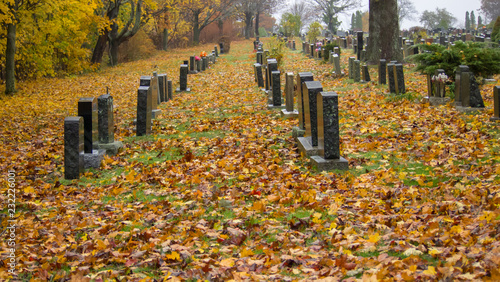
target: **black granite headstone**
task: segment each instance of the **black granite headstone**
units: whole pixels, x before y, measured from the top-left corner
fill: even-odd
[[[313,81],[313,74],[310,72],[301,72],[297,74],[296,84],[296,95],[298,100],[299,122],[299,129],[304,130],[305,130],[305,118],[304,99],[304,94],[306,94],[303,90],[303,83],[307,81]]]
[[[406,93],[405,83],[404,78],[404,74],[403,65],[401,64],[396,64],[394,67],[395,75],[395,79],[396,85],[395,89],[397,94],[402,94]]]
[[[492,118],[491,119],[492,121],[496,121],[500,120],[500,86],[494,86],[493,91],[494,109],[494,114]]]
[[[214,47],[214,52],[215,50],[216,57],[219,57],[218,47],[216,44]]]
[[[151,122],[152,102],[151,87],[147,86],[140,86],[138,90],[137,103],[137,111],[136,134],[137,136],[150,135],[151,133]]]
[[[392,93],[396,93],[395,80],[394,64],[392,62],[388,64],[387,65],[387,71],[389,86],[389,92]]]
[[[189,93],[190,89],[188,88],[187,88],[188,70],[188,66],[184,64],[180,66],[179,86],[179,88],[175,90],[178,92],[188,91]]]
[[[258,51],[256,54],[256,63],[261,64],[262,66],[263,60],[263,53],[262,51]]]
[[[195,67],[196,66],[195,57],[196,56],[190,56],[189,69],[189,74],[194,74],[198,73],[198,72]]]
[[[361,79],[365,82],[370,82],[371,80],[369,72],[368,67],[367,65],[363,65],[362,72],[363,79]]]
[[[168,100],[167,95],[167,74],[159,74],[158,77],[159,92],[160,98],[160,102],[164,102]]]
[[[257,63],[255,65],[254,63],[256,75],[257,77],[257,81],[258,87],[264,87],[264,83],[263,78],[262,68],[261,64]]]
[[[267,59],[266,78],[266,90],[271,90],[272,88],[272,79],[271,75],[273,71],[277,71],[278,69],[278,65],[277,60],[273,58],[268,58],[270,59]]]
[[[362,32],[357,32],[357,40],[358,44],[357,53],[357,60],[361,60],[361,51],[362,51],[364,47],[363,38],[363,32],[361,31]]]
[[[65,179],[78,179],[80,175],[84,170],[84,160],[83,156],[84,152],[84,123],[82,117],[78,116],[79,117],[69,117],[65,118],[64,123],[64,171]]]
[[[381,59],[379,62],[378,69],[379,74],[378,77],[378,82],[380,85],[384,85],[387,83],[386,78],[386,74],[387,64],[385,59]]]
[[[93,96],[92,98],[81,98],[78,103],[78,115],[83,118],[84,126],[84,149],[85,153],[92,153],[93,149],[97,149],[96,144],[98,141],[98,120],[97,101]]]
[[[317,113],[318,135],[318,154],[325,159],[340,159],[340,148],[339,125],[338,96],[335,92],[321,92],[317,94]]]
[[[282,101],[281,94],[281,90],[280,75],[280,71],[278,70],[274,71],[273,70],[271,74],[272,78],[272,105],[275,106],[281,106],[282,104],[281,99]]]
[[[318,126],[317,121],[317,93],[324,91],[321,83],[317,81],[306,81],[303,85],[305,93],[304,98],[305,120],[305,129],[306,131],[304,137],[311,137],[311,146],[318,146],[318,134],[317,130]]]
[[[171,80],[167,80],[167,100],[172,100],[173,98],[173,89],[172,82]]]
[[[113,97],[107,93],[106,95],[102,95],[98,97],[98,124],[99,142],[105,144],[114,142],[114,129],[113,106]]]

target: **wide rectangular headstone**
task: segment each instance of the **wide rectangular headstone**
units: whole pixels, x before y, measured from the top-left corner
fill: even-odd
[[[303,85],[304,102],[305,116],[305,129],[306,131],[304,137],[311,137],[311,146],[318,146],[317,117],[317,99],[316,97],[318,93],[323,91],[322,84],[318,81],[306,81]]]
[[[387,64],[385,59],[381,59],[379,62],[378,69],[378,81],[380,85],[383,85],[387,83],[386,80],[386,74]]]
[[[113,105],[113,97],[107,93],[106,95],[102,95],[98,97],[98,128],[99,142],[104,144],[109,143],[114,143],[114,128]]]
[[[392,63],[387,64],[387,73],[389,85],[389,92],[392,93],[396,93],[395,79],[394,64],[394,63],[390,62]]]
[[[80,175],[84,170],[84,160],[83,156],[84,152],[84,125],[83,118],[80,116],[76,117],[69,117],[65,118],[64,123],[64,174],[65,179],[78,179]]]
[[[151,86],[140,86],[138,90],[137,101],[137,111],[136,134],[137,136],[150,135],[151,133],[151,111],[152,103]]]
[[[297,74],[296,85],[297,83],[296,94],[298,100],[299,120],[299,129],[304,130],[305,130],[305,115],[304,100],[303,83],[307,81],[313,81],[313,74],[310,72],[301,72]]]
[[[257,81],[258,87],[264,87],[264,83],[263,78],[262,68],[261,64],[257,63],[255,65],[254,63],[255,70]]]
[[[404,74],[403,65],[401,64],[395,64],[394,67],[395,76],[395,80],[396,86],[395,85],[396,93],[398,94],[402,94],[406,93],[405,83],[404,78]]]
[[[93,149],[97,148],[96,144],[98,141],[98,121],[97,100],[93,97],[89,98],[81,98],[78,102],[78,116],[81,116],[83,118],[84,126],[84,149],[85,153],[92,153]]]
[[[186,91],[188,92],[191,90],[188,88],[187,87],[188,71],[188,67],[185,63],[180,66],[179,87],[180,88],[176,89],[176,92],[182,92]]]

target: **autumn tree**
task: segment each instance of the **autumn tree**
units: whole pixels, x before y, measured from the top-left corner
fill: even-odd
[[[256,13],[257,5],[256,1],[247,1],[241,0],[243,1],[238,1],[235,6],[236,8],[237,13],[242,20],[243,20],[245,24],[245,28],[244,33],[246,39],[249,39],[251,37],[253,21]]]
[[[402,61],[402,54],[398,44],[399,34],[399,24],[398,17],[397,0],[369,0],[369,31],[370,43],[367,49],[367,57],[369,62],[373,63],[377,62],[381,59]]]
[[[484,14],[486,16],[486,20],[491,21],[495,21],[500,15],[500,1],[496,0],[481,0],[481,10]]]
[[[469,30],[470,28],[470,16],[469,11],[466,11],[465,24],[465,29]]]
[[[312,2],[321,13],[322,21],[327,25],[327,29],[332,33],[336,33],[337,29],[341,22],[338,19],[339,14],[344,13],[358,6],[359,6],[359,0],[311,0]]]
[[[437,8],[434,12],[432,11],[425,10],[420,17],[420,21],[426,28],[431,29],[441,28],[442,29],[447,29],[451,27],[456,22],[456,18],[444,8],[443,9]]]
[[[261,15],[266,14],[270,14],[284,2],[283,0],[251,0],[256,2],[255,24],[255,33],[259,35],[259,30],[261,19]]]
[[[323,28],[319,22],[315,21],[309,25],[307,33],[307,37],[309,42],[316,42],[317,38],[321,33],[323,29]]]
[[[290,7],[288,10],[289,14],[290,13],[295,17],[296,21],[296,33],[297,37],[302,31],[303,27],[311,23],[315,16],[315,12],[313,8],[304,1],[298,1],[296,0]]]
[[[293,35],[298,36],[300,33],[300,27],[302,24],[299,17],[288,12],[284,14],[283,14],[281,18],[280,25],[282,31],[283,31],[284,35],[288,37]]]

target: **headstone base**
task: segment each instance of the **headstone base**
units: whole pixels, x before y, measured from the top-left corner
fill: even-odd
[[[425,97],[428,98],[429,103],[433,106],[446,105],[451,99],[448,97]]]
[[[341,159],[325,159],[320,156],[315,155],[317,156],[311,156],[310,163],[314,166],[315,166],[318,172],[324,171],[328,171],[336,169],[339,170],[348,170],[349,168],[348,161],[342,157],[339,158]]]
[[[499,122],[500,120],[500,118],[498,117],[492,117],[491,116],[490,121],[495,122]]]
[[[286,105],[282,104],[281,106],[275,106],[272,104],[268,104],[267,108],[270,109],[282,109],[286,108]]]
[[[152,110],[151,118],[154,119],[155,119],[161,114],[161,110],[159,109],[155,109],[157,110]]]
[[[285,119],[289,119],[298,118],[298,111],[294,111],[290,112],[285,109],[284,108],[281,112],[281,116],[285,118]]]
[[[118,154],[119,150],[123,148],[123,143],[120,141],[116,141],[112,143],[105,143],[107,144],[99,143],[97,146],[98,149],[102,149],[105,150],[107,155],[114,155]]]
[[[455,109],[461,113],[463,113],[467,114],[479,112],[485,110],[485,108],[484,107],[478,108],[480,107],[468,107],[456,106]]]
[[[177,88],[175,92],[190,92],[190,88],[186,88],[186,90],[182,90],[179,88]]]
[[[196,74],[199,72],[196,70],[192,70],[191,72],[191,70],[187,73],[190,74]]]
[[[345,74],[346,73],[342,72],[339,74],[338,75],[335,71],[333,72],[332,73],[333,77],[335,77],[336,78],[345,76]]]
[[[299,137],[303,137],[305,134],[305,130],[301,129],[297,126],[292,128],[292,136],[295,140],[297,143]]]
[[[298,137],[298,145],[299,151],[302,154],[307,157],[317,156],[318,154],[318,150],[317,146],[312,146],[311,143],[311,137]]]
[[[99,149],[100,150],[95,150],[94,149],[92,153],[86,153],[83,155],[84,159],[84,167],[85,169],[90,168],[99,168],[106,152],[105,150]]]

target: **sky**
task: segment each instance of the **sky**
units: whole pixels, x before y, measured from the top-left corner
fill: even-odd
[[[444,8],[454,16],[457,20],[457,26],[465,26],[465,17],[466,11],[474,11],[476,18],[482,13],[479,10],[481,6],[480,0],[412,0],[413,3],[416,9],[419,14],[414,21],[403,20],[400,24],[400,29],[408,29],[413,26],[422,26],[418,20],[422,12],[426,10],[431,11],[435,11],[437,7],[441,9]],[[341,17],[342,24],[340,28],[346,30],[350,28],[351,17],[352,11],[348,15]],[[369,5],[369,0],[361,0],[362,5],[358,10],[364,11],[368,11]],[[484,16],[482,16],[483,20]]]

